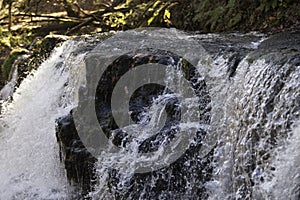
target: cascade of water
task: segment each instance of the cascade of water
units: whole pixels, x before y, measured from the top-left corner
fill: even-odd
[[[289,163],[276,162],[277,149],[285,147],[289,149],[295,149],[296,142],[291,146],[285,143],[286,139],[293,129],[293,124],[299,120],[299,96],[300,92],[299,65],[297,56],[293,56],[287,60],[284,56],[275,59],[270,62],[267,55],[253,62],[250,55],[242,60],[238,67],[235,77],[229,80],[223,79],[223,84],[211,88],[214,103],[213,110],[212,128],[217,132],[219,144],[214,154],[215,162],[213,181],[207,183],[207,187],[212,189],[212,199],[239,198],[263,198],[282,199],[281,197],[291,197],[299,194],[294,191],[293,196],[291,190],[295,187],[299,187],[296,182],[296,178],[289,177],[295,180],[293,184],[291,183],[288,191],[284,191],[272,183],[278,181],[278,171],[283,172],[282,168],[289,167],[284,165]],[[220,71],[216,73],[212,69],[209,76],[214,77],[220,77]],[[279,157],[285,157],[282,152]],[[208,80],[208,85],[214,85],[209,83],[210,77]],[[294,134],[297,134],[297,130],[294,130]],[[277,178],[273,179],[274,173]],[[298,155],[296,151],[292,154]],[[294,175],[298,174],[297,169]],[[217,83],[222,82],[219,79]],[[289,162],[297,162],[296,160]],[[285,181],[281,181],[279,185]]]
[[[12,102],[4,102],[3,107],[1,120],[0,145],[0,199],[67,199],[67,184],[63,168],[59,161],[59,151],[55,136],[55,122],[56,118],[69,112],[72,107],[73,100],[68,99],[64,94],[72,94],[67,90],[72,90],[72,88],[64,86],[70,77],[69,69],[72,63],[74,70],[78,68],[80,61],[82,61],[84,54],[77,54],[76,57],[72,55],[77,48],[78,43],[72,41],[68,41],[55,49],[50,58],[43,63],[39,68],[25,79],[14,94]]]
[[[299,139],[299,130],[296,126],[299,121],[300,70],[299,55],[295,49],[283,48],[278,52],[253,53],[264,39],[263,35],[251,34],[209,35],[189,35],[173,30],[135,31],[117,33],[116,38],[103,43],[96,53],[95,59],[117,57],[122,53],[127,56],[117,59],[110,69],[123,78],[116,76],[111,79],[117,92],[111,94],[111,102],[115,102],[126,94],[130,94],[135,97],[128,100],[129,112],[136,124],[126,124],[125,119],[118,124],[121,128],[112,130],[108,135],[112,139],[105,150],[94,160],[96,179],[89,194],[84,194],[94,199],[158,199],[187,199],[208,198],[213,199],[258,198],[282,199],[287,196],[295,200],[299,195]],[[87,162],[81,157],[75,157],[83,151],[75,144],[73,155],[61,155],[67,162],[77,165],[66,173],[59,161],[59,148],[55,136],[55,120],[70,113],[76,107],[80,108],[80,102],[89,102],[90,94],[103,95],[112,84],[107,84],[111,73],[106,74],[109,78],[101,80],[106,84],[91,89],[86,75],[97,65],[88,66],[85,62],[86,56],[99,41],[95,40],[93,45],[79,39],[68,41],[57,47],[50,57],[32,74],[27,77],[13,95],[12,101],[4,102],[0,120],[0,199],[66,199],[75,198],[73,188],[67,181],[67,176],[85,169],[81,162]],[[120,64],[127,63],[144,66],[133,70],[137,73],[140,68],[145,76],[154,72],[164,86],[153,91],[149,81],[143,89],[140,85],[141,76],[130,74],[129,66],[122,66],[121,71],[127,67],[131,78],[118,74],[117,68]],[[182,140],[187,140],[191,148],[174,162],[169,162],[175,154],[165,154],[168,150],[172,152],[183,146]],[[165,64],[163,72],[155,71],[161,68],[151,68],[144,60]],[[115,145],[113,140],[121,133],[130,135],[116,141],[122,147],[117,151],[110,151]],[[144,167],[154,169],[145,173],[135,173],[139,162],[144,163]],[[170,45],[168,51],[157,51],[147,47],[164,47]],[[120,106],[120,111],[116,109],[112,116],[118,118],[124,107]],[[99,112],[97,117],[101,120],[107,114],[105,110]],[[88,111],[95,112],[95,107],[81,106]],[[155,151],[150,158],[139,154]],[[185,58],[200,72],[196,74]],[[96,107],[106,103],[106,97],[97,99],[103,100]],[[76,174],[76,178],[86,184],[85,179]],[[130,84],[139,86],[130,92]],[[91,134],[94,130],[88,127],[84,130]],[[165,149],[163,145],[171,142],[172,146]],[[94,82],[100,79],[95,72]],[[188,96],[195,91],[199,96]],[[136,48],[146,48],[135,53]],[[158,132],[163,129],[166,121],[166,131]],[[76,128],[85,127],[79,123]],[[174,50],[175,54],[169,53],[170,49]],[[143,93],[150,97],[144,99]],[[140,43],[133,43],[137,38]],[[188,77],[191,73],[195,79]],[[118,84],[114,82],[119,77]],[[201,120],[195,121],[195,117]]]

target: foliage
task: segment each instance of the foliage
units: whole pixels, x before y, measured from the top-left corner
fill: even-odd
[[[201,30],[206,32],[242,30],[244,31],[257,30],[278,30],[299,25],[300,21],[300,2],[295,0],[222,0],[194,0],[182,10],[193,14],[186,15],[184,14],[177,17],[172,21],[175,26],[180,26],[184,25],[179,20],[187,21],[193,21],[188,26],[184,26],[185,29],[194,30]],[[182,0],[182,5],[186,5],[187,0]]]
[[[51,52],[56,45],[61,42],[65,40],[66,38],[59,36],[52,35],[54,36],[48,36],[44,38],[36,38],[30,45],[27,49],[21,48],[17,48],[13,49],[7,58],[1,66],[2,84],[10,80],[11,78],[11,70],[14,63],[17,63],[18,77],[17,81],[17,85],[26,77],[31,70],[35,69],[45,60],[49,57]],[[26,55],[27,56],[21,56]]]
[[[29,44],[32,40],[33,36],[31,31],[26,29],[21,29],[15,32],[4,30],[0,27],[0,46],[6,46],[10,48],[23,47],[24,47]]]
[[[296,0],[151,0],[147,1],[135,0],[99,0],[98,5],[91,3],[96,1],[90,0],[90,6],[86,6],[87,0],[80,4],[80,1],[74,0],[19,0],[13,2],[13,15],[16,13],[24,13],[33,20],[33,16],[41,15],[52,11],[52,18],[42,19],[38,22],[37,26],[49,26],[56,24],[55,28],[48,30],[47,28],[48,33],[53,31],[62,34],[69,33],[67,34],[81,33],[81,29],[88,26],[91,27],[86,32],[96,31],[123,30],[146,26],[175,27],[180,29],[195,30],[199,30],[207,32],[241,30],[258,30],[275,28],[278,29],[278,25],[289,27],[293,24],[299,24],[300,8],[300,2]],[[54,14],[63,11],[66,13],[64,17],[55,17]],[[22,19],[15,17],[13,23],[20,23],[24,18],[24,14]],[[27,18],[26,20],[27,26],[32,24]],[[53,6],[51,9],[44,9],[45,6]]]
[[[15,48],[29,48],[36,37],[45,36],[52,33],[57,34],[78,35],[87,33],[104,32],[112,30],[124,30],[141,27],[155,26],[156,27],[173,27],[186,30],[208,32],[233,31],[251,31],[255,30],[264,31],[277,31],[286,28],[292,28],[300,25],[300,2],[297,0],[151,0],[147,1],[137,0],[85,0],[81,1],[75,0],[0,0],[3,8],[0,12],[0,65],[2,64],[5,57],[9,55],[9,51]],[[7,77],[7,72],[4,72],[4,77]]]
[[[10,32],[7,30],[3,30],[0,26],[0,80],[0,88],[9,78],[10,70],[12,66],[12,65],[19,55],[21,55],[25,47],[26,49],[32,41],[33,37],[32,33],[30,31],[22,29],[16,32],[12,31]]]
[[[158,0],[154,1],[142,2],[131,0],[127,0],[126,2],[115,7],[115,11],[109,12],[102,16],[102,18],[106,23],[106,25],[115,28],[125,30],[123,29],[128,29],[147,26],[153,26],[168,27],[172,24],[170,20],[171,14],[169,8],[177,4],[170,1],[160,1]]]

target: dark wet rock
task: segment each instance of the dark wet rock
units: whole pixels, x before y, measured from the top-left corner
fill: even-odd
[[[179,159],[174,163],[169,166],[159,170],[147,173],[133,175],[128,182],[123,183],[123,189],[118,189],[117,185],[120,183],[120,175],[117,170],[111,170],[109,180],[110,187],[115,199],[179,199],[206,199],[208,196],[204,183],[211,180],[212,170],[211,162],[212,163],[213,150],[203,158],[199,156],[200,147],[196,145],[192,147]]]
[[[202,146],[201,142],[207,133],[201,128],[196,131],[194,141],[186,152],[176,161],[169,166],[163,168],[152,172],[142,173],[133,175],[128,182],[124,183],[122,190],[117,186],[121,183],[119,171],[115,169],[109,169],[109,179],[107,183],[111,193],[115,199],[138,199],[136,198],[151,199],[166,198],[179,199],[183,197],[190,198],[194,196],[201,198],[207,197],[207,195],[204,183],[210,180],[212,172],[212,158],[213,150],[203,158],[200,150]],[[166,51],[155,51],[150,49],[129,53],[118,58],[107,68],[99,82],[96,92],[95,107],[96,105],[96,113],[99,123],[107,137],[112,139],[113,144],[122,148],[126,148],[126,144],[131,142],[133,138],[129,136],[120,129],[113,119],[110,103],[113,89],[120,77],[130,69],[134,68],[147,63],[159,63],[164,65],[173,64],[175,67],[181,58]],[[93,190],[93,185],[96,180],[95,168],[93,166],[97,160],[89,153],[80,140],[73,121],[72,114],[57,120],[57,136],[62,156],[69,180],[79,186],[78,193],[83,196]],[[166,106],[167,119],[163,128],[156,134],[140,143],[139,152],[149,152],[156,151],[163,141],[171,140],[178,131],[172,127],[177,124],[180,119],[180,109],[177,104],[178,100],[170,98]],[[183,60],[182,69],[185,75],[186,79],[190,82],[192,87],[199,98],[199,107],[202,111],[202,115],[199,119],[199,123],[205,124],[209,124],[210,120],[210,97],[206,88],[206,84],[192,65]],[[141,120],[140,115],[146,107],[149,107],[153,102],[153,97],[156,97],[166,91],[171,94],[172,92],[159,85],[148,84],[136,90],[130,100],[129,107],[132,119],[138,124]]]
[[[2,66],[5,61],[10,53],[11,51],[10,47],[2,45],[0,48],[0,66]],[[3,76],[3,71],[4,70],[0,69],[0,88],[2,88],[5,84],[5,80],[3,78],[4,74]]]
[[[12,78],[11,75],[13,70],[12,69],[14,63],[19,61],[21,56],[29,53],[30,52],[26,49],[17,49],[12,51],[8,57],[4,62],[1,67],[1,80],[6,81],[10,80]]]
[[[296,30],[292,31],[288,31],[276,34],[271,36],[266,40],[262,42],[260,46],[260,50],[264,50],[266,52],[270,52],[273,50],[284,49],[291,48],[289,49],[294,49],[300,51],[300,30]]]
[[[255,44],[255,43],[259,42],[262,38],[266,37],[267,35],[252,33],[254,34],[248,34],[223,33],[219,34],[204,34],[194,35],[195,38],[205,49],[208,52],[213,56],[211,57],[216,57],[220,55],[233,54],[245,55],[250,52],[256,49],[257,48]]]
[[[299,54],[300,50],[300,30],[295,30],[293,31],[289,31],[276,34],[272,35],[262,42],[257,50],[253,51],[250,55],[251,59],[254,60],[261,58],[264,58],[266,61],[271,63],[276,62],[281,62],[283,65],[290,58],[295,56],[295,55]]]
[[[91,153],[86,149],[79,137],[77,133],[75,125],[73,119],[72,112],[70,114],[64,117],[57,119],[56,137],[60,147],[60,158],[63,163],[64,161],[65,168],[67,173],[67,177],[71,184],[75,186],[74,197],[83,196],[87,195],[89,191],[92,191],[92,188],[95,182],[95,170],[94,165],[97,159],[93,157]]]
[[[201,146],[201,139],[205,133],[200,131],[196,134],[198,139],[197,143],[191,146],[186,153],[175,162],[168,167],[152,172],[139,174],[135,174],[130,180],[123,185],[123,189],[118,189],[117,185],[120,184],[120,175],[116,169],[109,169],[109,176],[108,185],[115,199],[138,199],[136,198],[150,199],[165,198],[180,199],[184,196],[186,198],[192,199],[196,197],[203,199],[207,198],[207,195],[204,183],[210,180],[212,174],[213,150],[203,158],[199,154]],[[97,160],[85,147],[78,136],[73,119],[72,114],[58,119],[56,132],[57,134],[57,138],[60,148],[60,156],[62,161],[64,162],[68,180],[75,188],[73,195],[73,199],[88,198],[88,193],[94,190],[94,187],[97,182],[97,175],[95,167]],[[189,188],[189,193],[185,194],[186,190],[190,185],[193,188]],[[192,180],[194,182],[188,182],[188,180]]]
[[[227,64],[228,66],[227,71],[229,78],[234,76],[238,66],[241,61],[243,60],[244,56],[239,54],[240,53],[235,53],[237,54],[233,54],[228,60],[228,64]]]

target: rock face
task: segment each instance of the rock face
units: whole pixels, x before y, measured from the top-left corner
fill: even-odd
[[[118,186],[121,182],[117,169],[110,169],[108,184],[112,195],[117,199],[136,199],[140,197],[148,199],[167,198],[180,198],[184,196],[191,199],[193,195],[203,198],[207,195],[203,184],[210,179],[212,170],[211,164],[213,151],[207,154],[204,158],[200,156],[201,141],[205,137],[206,133],[205,129],[199,128],[195,134],[194,142],[180,158],[169,166],[163,168],[152,172],[135,174],[127,184],[120,190]],[[199,119],[199,123],[205,124],[209,124],[210,118],[210,97],[204,81],[194,66],[171,52],[146,49],[119,57],[107,68],[99,82],[96,92],[95,106],[97,118],[102,129],[115,146],[126,148],[135,138],[122,131],[114,121],[110,104],[113,90],[116,84],[123,75],[129,70],[144,64],[151,63],[158,63],[164,65],[178,66],[179,62],[185,77],[190,83],[195,92],[199,98],[198,106],[202,113]],[[61,157],[67,171],[67,175],[69,180],[78,186],[78,192],[85,197],[93,188],[93,186],[96,182],[96,174],[94,166],[97,160],[89,153],[80,140],[72,116],[72,112],[70,114],[57,120],[57,136],[61,152]],[[171,141],[178,132],[176,126],[179,122],[181,117],[177,98],[172,98],[167,101],[165,109],[167,114],[167,118],[165,124],[159,132],[139,143],[138,151],[142,153],[157,151],[159,147],[167,141]],[[153,99],[164,94],[172,94],[172,92],[163,86],[154,84],[146,84],[135,91],[130,100],[129,107],[133,121],[137,123],[141,123],[141,115],[146,107],[152,106]],[[189,182],[191,179],[193,183]]]
[[[91,191],[94,183],[95,177],[95,170],[94,165],[97,160],[88,151],[84,146],[79,137],[76,131],[75,125],[73,119],[71,112],[69,115],[58,119],[57,122],[58,125],[56,130],[57,134],[56,136],[59,143],[60,149],[60,159],[64,162],[67,174],[68,179],[77,187],[82,189],[75,191],[75,197],[79,192],[81,197],[81,195],[86,195],[90,191]]]

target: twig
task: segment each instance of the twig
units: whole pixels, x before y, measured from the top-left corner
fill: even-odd
[[[89,19],[73,27],[66,32],[66,36],[67,35],[75,31],[80,29],[82,27],[94,21],[94,19],[92,18]]]

